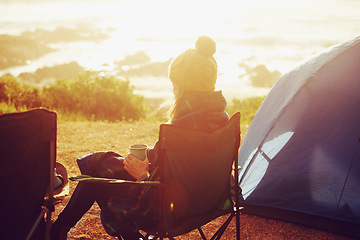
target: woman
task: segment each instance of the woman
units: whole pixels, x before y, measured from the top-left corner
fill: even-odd
[[[200,36],[196,42],[195,49],[189,49],[182,53],[170,64],[169,77],[173,84],[173,90],[175,101],[170,116],[170,123],[179,126],[202,130],[210,130],[225,126],[229,119],[228,115],[225,110],[226,106],[226,101],[221,91],[215,91],[215,85],[217,77],[217,63],[213,56],[216,51],[216,44],[213,39],[206,36]],[[138,239],[142,236],[138,231],[138,225],[142,226],[148,222],[156,224],[155,198],[156,194],[151,194],[154,190],[150,187],[143,188],[124,186],[116,186],[100,185],[93,183],[79,183],[74,192],[68,204],[53,225],[51,232],[51,239],[66,239],[66,234],[87,211],[96,200],[101,208],[101,219],[105,229],[111,235],[121,235],[123,239]],[[109,177],[115,177],[121,179],[153,180],[157,179],[158,153],[158,148],[156,143],[148,152],[147,158],[142,162],[130,153],[123,162],[116,160],[120,155],[113,152],[94,153],[77,160],[82,173],[94,176]]]

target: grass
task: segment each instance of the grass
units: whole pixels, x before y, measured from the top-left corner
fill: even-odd
[[[127,154],[129,145],[135,143],[142,143],[152,146],[158,138],[158,131],[160,122],[152,121],[154,122],[145,121],[112,123],[102,122],[75,122],[59,120],[58,125],[57,161],[63,164],[67,169],[69,176],[80,174],[76,163],[76,159],[82,156],[93,152],[110,150],[118,152],[121,154]],[[332,239],[341,240],[350,239],[341,236],[324,232],[285,222],[267,219],[247,214],[241,214],[241,239]],[[74,228],[72,228],[68,235],[68,239],[73,240],[85,240],[118,239],[108,235],[102,227],[99,216],[100,210],[96,203],[83,217]],[[204,226],[204,231],[207,236],[217,228],[225,218],[220,218]],[[233,220],[225,233],[223,239],[235,239],[235,223]],[[66,197],[61,203],[57,205],[53,217],[54,221],[65,206],[70,197]],[[193,231],[185,235],[175,238],[178,239],[201,239],[197,231]],[[70,196],[78,183],[70,181]],[[246,130],[246,125],[241,127],[243,137]]]

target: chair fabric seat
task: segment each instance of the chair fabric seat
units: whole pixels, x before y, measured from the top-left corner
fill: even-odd
[[[237,162],[237,156],[240,143],[240,113],[233,116],[225,127],[208,132],[187,129],[165,124],[161,125],[160,130],[159,139],[162,152],[160,164],[160,181],[163,185],[160,199],[161,217],[160,232],[168,236],[178,236],[198,228],[207,223],[223,215],[234,213],[233,208],[230,191],[230,178],[233,167]],[[228,210],[222,210],[228,202]]]
[[[182,235],[192,231],[197,228],[196,226],[200,227],[214,220],[219,217],[229,214],[231,214],[230,210],[226,211],[222,210],[216,210],[218,211],[213,211],[206,214],[201,215],[190,218],[185,220],[179,225],[177,227],[166,229],[166,234],[167,236],[171,236],[173,237]]]

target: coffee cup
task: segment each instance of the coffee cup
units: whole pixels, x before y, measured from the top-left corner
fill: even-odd
[[[145,160],[148,148],[148,146],[144,144],[134,144],[129,146],[130,152],[130,154],[134,155],[137,158],[141,160]]]

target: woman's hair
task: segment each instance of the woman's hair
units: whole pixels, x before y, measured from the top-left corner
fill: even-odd
[[[175,84],[174,85],[173,91],[174,97],[166,101],[159,106],[154,112],[155,115],[163,110],[165,110],[164,115],[165,116],[171,121],[173,119],[174,119],[178,106],[180,103],[184,98],[187,93],[188,92],[183,89]]]
[[[169,113],[170,120],[174,118],[177,110],[177,108],[179,104],[183,99],[186,91],[181,87],[174,83],[173,94],[174,92],[174,98],[172,106]]]

